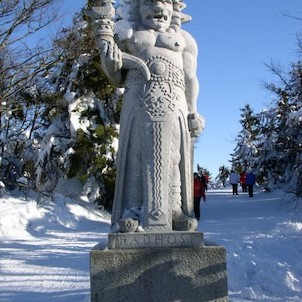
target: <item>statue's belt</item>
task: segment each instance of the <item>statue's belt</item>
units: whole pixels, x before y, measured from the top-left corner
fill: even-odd
[[[183,69],[173,63],[165,57],[161,56],[154,56],[147,60],[146,63],[150,71],[151,75],[150,82],[170,82],[181,88],[185,90],[184,72]],[[141,74],[139,70],[133,69],[128,72],[126,84],[132,84],[145,83],[146,81],[142,74]]]

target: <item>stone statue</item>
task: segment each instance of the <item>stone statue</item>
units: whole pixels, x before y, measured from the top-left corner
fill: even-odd
[[[127,232],[144,231],[148,232],[195,231],[198,222],[193,218],[192,171],[193,143],[203,128],[204,120],[196,111],[196,104],[199,87],[196,75],[197,63],[197,45],[192,36],[180,27],[183,22],[188,21],[188,17],[181,12],[185,5],[181,0],[121,0],[117,9],[118,16],[116,24],[104,17],[101,22],[95,16],[114,16],[113,1],[103,0],[100,7],[94,7],[96,40],[99,48],[103,70],[114,85],[125,88],[120,123],[120,137],[117,162],[117,175],[112,217],[112,232]],[[108,32],[107,36],[101,33],[100,28]],[[111,31],[115,25],[115,36]]]

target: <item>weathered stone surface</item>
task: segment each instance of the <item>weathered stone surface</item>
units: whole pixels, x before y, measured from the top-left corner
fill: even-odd
[[[156,247],[160,248],[167,247],[200,247],[204,245],[203,238],[203,233],[197,232],[166,232],[162,233],[148,232],[143,232],[141,233],[137,232],[135,233],[112,233],[108,235],[108,245],[109,249],[121,249],[144,248],[151,248]]]
[[[136,228],[136,219],[146,232],[195,231],[198,224],[193,215],[192,169],[194,141],[204,127],[204,120],[197,112],[197,99],[199,88],[196,72],[198,47],[192,36],[181,28],[181,21],[188,20],[181,12],[185,5],[179,1],[131,1],[121,0],[118,9],[120,14],[113,33],[114,24],[112,19],[115,14],[112,0],[100,1],[100,5],[93,8],[90,15],[93,19],[96,40],[99,50],[102,68],[112,83],[119,87],[125,87],[120,119],[120,130],[117,160],[117,172],[112,217],[112,232],[131,232]]]
[[[123,302],[127,301],[136,302],[211,302],[223,302],[228,301],[227,290],[226,255],[225,248],[218,246],[207,246],[198,248],[163,248],[141,249],[111,250],[103,250],[95,249],[91,251],[91,302]]]

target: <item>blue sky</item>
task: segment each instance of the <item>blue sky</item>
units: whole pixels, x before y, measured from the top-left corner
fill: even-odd
[[[298,20],[284,16],[284,13],[302,18],[302,5],[301,0],[186,0],[187,8],[183,11],[192,16],[193,20],[182,27],[191,33],[196,40],[199,48],[198,67],[198,75],[200,86],[200,92],[198,100],[198,111],[206,118],[206,128],[196,144],[194,170],[198,162],[203,167],[208,169],[215,178],[221,165],[229,165],[230,154],[234,148],[234,139],[240,130],[240,110],[247,102],[258,112],[267,106],[273,98],[262,86],[262,81],[275,81],[276,79],[264,64],[272,62],[283,64],[286,69],[289,64],[297,59],[296,33],[302,32],[302,20]],[[70,16],[87,2],[83,0],[72,1],[64,0],[64,8]]]

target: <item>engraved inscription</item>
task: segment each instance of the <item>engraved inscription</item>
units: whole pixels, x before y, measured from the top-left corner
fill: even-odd
[[[202,233],[186,233],[182,232],[168,233],[151,233],[128,233],[124,234],[120,233],[116,234],[109,234],[109,248],[121,249],[138,248],[144,248],[159,247],[157,248],[166,247],[176,247],[203,246],[203,237]]]

